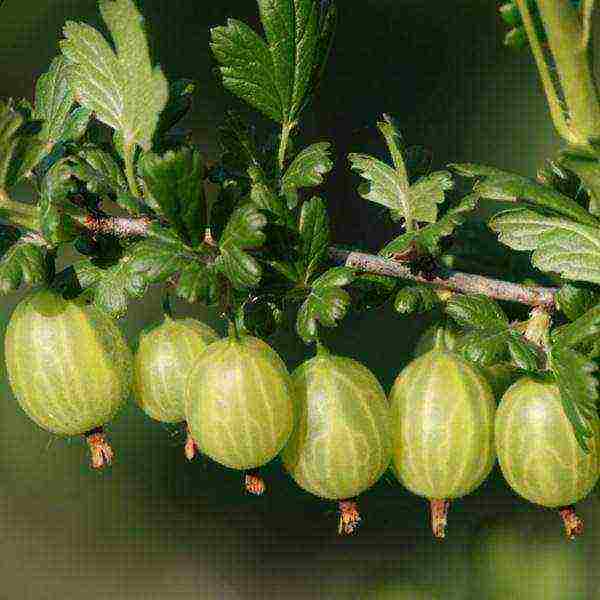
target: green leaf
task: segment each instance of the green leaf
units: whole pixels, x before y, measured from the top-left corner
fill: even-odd
[[[378,122],[378,126],[384,137],[393,161],[394,168],[374,157],[365,154],[353,153],[348,155],[352,170],[357,171],[364,180],[358,187],[358,194],[365,199],[382,205],[390,209],[392,218],[396,220],[405,219],[406,230],[411,230],[414,221],[435,222],[437,218],[437,204],[443,202],[445,191],[453,186],[450,172],[442,171],[422,178],[410,186],[402,153],[401,136],[393,118],[384,113],[384,122]]]
[[[556,227],[569,226],[570,222],[564,219],[543,215],[528,209],[512,209],[498,213],[489,220],[489,227],[498,234],[499,241],[515,250],[534,250],[539,247],[542,235]]]
[[[434,223],[437,219],[437,205],[445,201],[445,192],[453,188],[454,184],[450,173],[446,171],[439,171],[431,174],[420,179],[410,187],[409,192],[410,202],[414,209],[413,216],[416,221],[423,222]]]
[[[600,305],[595,305],[577,319],[570,323],[553,330],[551,338],[555,347],[576,348],[597,338],[600,333]]]
[[[4,252],[0,260],[0,293],[5,294],[18,289],[21,285],[30,286],[49,282],[53,273],[53,259],[48,252],[48,248],[44,240],[40,240],[39,236],[24,235]]]
[[[477,329],[465,334],[461,339],[459,345],[455,349],[467,359],[481,366],[490,366],[499,362],[503,361],[506,355],[509,336],[505,330],[485,329],[481,330]]]
[[[69,21],[64,28],[65,39],[61,40],[60,47],[69,64],[67,75],[69,85],[78,103],[94,112],[97,119],[114,129],[123,139],[125,147],[132,148],[137,145],[149,151],[159,116],[167,104],[169,90],[167,81],[159,67],[152,67],[147,39],[145,34],[142,17],[132,0],[100,0],[99,7],[103,18],[110,31],[116,52],[98,31],[86,24]]]
[[[250,198],[255,205],[259,208],[270,213],[274,218],[274,222],[293,227],[295,225],[291,214],[286,208],[284,201],[274,190],[261,169],[257,167],[251,166],[248,170],[251,177],[252,183],[250,194]]]
[[[497,302],[483,295],[455,295],[445,304],[445,311],[462,327],[466,329],[466,334],[462,336],[456,350],[469,360],[483,366],[489,366],[502,361],[509,355],[514,365],[520,368],[528,370],[536,370],[538,361],[538,353],[525,339],[519,332],[511,328],[508,318]]]
[[[149,285],[163,282],[175,275],[178,271],[183,270],[196,258],[178,239],[174,232],[167,230],[160,231],[155,230],[156,236],[133,244],[116,263],[106,268],[100,268],[89,260],[81,261],[75,267],[81,286],[92,291],[95,304],[115,317],[122,317],[126,312],[130,299],[141,298],[146,292]]]
[[[76,192],[77,188],[76,184],[72,177],[71,168],[65,160],[61,160],[51,167],[44,178],[40,189],[39,212],[41,226],[44,237],[52,243],[57,244],[74,240],[79,233],[79,229],[69,215],[70,211],[76,210],[75,206],[69,202],[68,198]]]
[[[528,371],[534,371],[538,368],[539,358],[538,354],[530,344],[520,335],[516,332],[508,338],[508,350],[513,364],[518,368]]]
[[[459,325],[480,330],[493,328],[498,329],[506,329],[509,324],[508,318],[499,305],[492,299],[482,295],[466,296],[468,295],[456,294],[446,304],[446,311]]]
[[[563,346],[553,346],[550,355],[550,367],[555,376],[560,391],[563,408],[573,427],[576,438],[581,447],[585,452],[589,452],[586,439],[593,435],[593,430],[590,422],[598,418],[596,406],[598,396],[597,381],[593,374],[597,369],[596,365],[574,350]]]
[[[181,298],[190,303],[202,302],[207,305],[215,304],[219,298],[219,285],[215,269],[211,266],[206,265],[199,262],[190,262],[182,269],[178,278],[175,293]]]
[[[589,194],[589,205],[588,209],[591,214],[597,217],[600,216],[600,161],[578,156],[564,152],[560,161],[560,165],[576,174],[580,179],[586,192]]]
[[[207,204],[203,188],[204,166],[201,153],[186,146],[176,151],[169,151],[161,157],[153,153],[146,153],[139,163],[140,172],[144,180],[146,192],[159,206],[162,214],[168,219],[182,239],[188,244],[195,247],[202,242],[207,225]]]
[[[402,314],[419,313],[428,312],[437,306],[441,302],[434,289],[426,285],[418,284],[404,287],[398,291],[394,303],[395,310]]]
[[[419,242],[427,249],[430,254],[435,255],[439,254],[439,244],[442,239],[453,234],[456,228],[463,224],[471,213],[478,207],[479,199],[478,194],[473,193],[460,200],[458,204],[449,210],[436,222],[428,225],[419,231]]]
[[[259,247],[264,243],[265,235],[262,230],[267,222],[265,217],[253,204],[247,204],[237,208],[233,213],[227,224],[219,242],[219,247],[221,254],[217,260],[217,267],[231,282],[235,289],[241,289],[255,287],[259,283],[262,273],[261,267],[255,258],[248,254],[245,250]]]
[[[573,321],[582,315],[600,300],[599,294],[595,291],[581,284],[566,283],[560,289],[555,296],[555,301],[557,308],[565,314],[569,320]]]
[[[567,227],[550,231],[541,236],[539,248],[532,254],[532,264],[540,270],[559,273],[563,278],[596,283],[600,283],[600,229],[572,223]]]
[[[330,19],[321,17],[320,3],[313,0],[257,0],[267,43],[249,27],[240,21],[229,19],[226,25],[211,29],[211,47],[220,67],[224,87],[278,123],[294,123],[306,105],[311,86],[315,84],[327,56],[332,32]]]
[[[23,116],[13,108],[13,104],[10,100],[7,102],[0,101],[0,189],[6,187],[7,179],[12,158],[15,152],[18,140],[16,134],[24,121]]]
[[[354,275],[353,269],[345,267],[334,267],[327,271],[312,283],[310,293],[301,306],[297,314],[296,329],[301,338],[308,344],[317,340],[318,334],[318,324],[327,327],[335,327],[338,321],[344,317],[350,304],[350,296],[342,287],[352,282]]]
[[[308,282],[312,276],[319,268],[327,256],[330,239],[329,234],[329,220],[325,203],[321,198],[315,196],[303,204],[299,219],[299,229],[301,244],[302,265],[304,281]]]
[[[474,190],[483,198],[509,202],[528,201],[544,209],[553,211],[558,214],[569,218],[586,225],[598,227],[600,221],[591,215],[576,202],[567,196],[552,188],[541,184],[531,179],[516,174],[508,174],[501,176],[493,176],[481,181],[474,186]]]
[[[250,166],[260,167],[259,158],[259,154],[253,132],[249,125],[237,112],[229,110],[222,123],[218,126],[217,131],[219,145],[223,155],[222,160],[223,164],[229,169],[240,173],[245,173]]]
[[[169,94],[167,104],[159,116],[154,136],[155,145],[159,143],[160,138],[165,135],[168,131],[187,115],[192,105],[192,96],[196,88],[196,84],[193,80],[182,78],[169,82]]]
[[[71,169],[74,176],[86,183],[86,187],[89,192],[100,195],[111,194],[117,195],[128,191],[127,183],[121,168],[111,154],[95,146],[86,146],[79,151],[75,156],[70,158]]]
[[[298,202],[298,189],[317,186],[323,184],[323,175],[329,172],[333,166],[333,162],[330,155],[330,150],[331,144],[328,142],[319,142],[311,145],[301,151],[289,166],[282,178],[281,183],[281,189],[287,200],[288,208],[292,209],[295,208]]]

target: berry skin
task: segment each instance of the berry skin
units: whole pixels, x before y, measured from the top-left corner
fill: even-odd
[[[130,392],[132,376],[132,354],[115,320],[93,305],[86,305],[83,300],[66,300],[59,294],[49,289],[42,289],[28,295],[18,304],[10,318],[5,337],[5,359],[11,389],[21,407],[34,422],[47,431],[62,436],[89,434],[88,442],[94,456],[94,466],[98,467],[111,460],[112,454],[99,428],[110,421],[124,404]]]
[[[244,335],[239,338],[230,336],[211,344],[195,363],[187,380],[185,396],[185,413],[191,435],[199,450],[217,462],[228,467],[241,470],[255,469],[272,460],[283,448],[293,428],[295,413],[290,376],[283,362],[274,350],[260,339]]]
[[[511,386],[504,395],[498,408],[495,424],[496,446],[500,467],[507,482],[513,490],[528,501],[545,507],[558,509],[563,519],[568,536],[573,537],[582,531],[582,523],[574,513],[571,505],[586,497],[598,481],[600,464],[599,446],[600,442],[598,418],[592,422],[593,435],[586,439],[590,452],[586,454],[578,444],[569,421],[563,410],[559,388],[551,382],[523,377]]]
[[[322,498],[333,500],[342,500],[352,498],[374,485],[389,465],[391,454],[389,407],[384,391],[375,377],[364,365],[350,358],[331,355],[326,350],[321,352],[297,368],[292,377],[300,411],[299,422],[282,454],[284,466],[300,487]]]
[[[445,537],[444,528],[447,517],[448,500],[462,497],[477,488],[489,474],[495,461],[494,438],[494,417],[496,404],[491,388],[478,369],[454,352],[447,350],[440,335],[437,347],[414,360],[398,375],[390,394],[393,429],[393,466],[397,479],[412,492],[430,500],[433,530],[436,537]]]
[[[185,385],[192,366],[210,344],[220,339],[218,334],[207,325],[195,319],[190,318],[174,319],[166,314],[163,322],[145,329],[140,335],[134,358],[133,394],[140,408],[153,419],[167,423],[177,423],[185,420],[184,401]]]

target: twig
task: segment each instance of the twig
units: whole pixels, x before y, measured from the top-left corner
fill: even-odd
[[[526,286],[514,283],[448,269],[442,268],[432,277],[427,277],[413,273],[408,265],[391,259],[359,252],[343,250],[335,247],[329,247],[329,258],[336,264],[351,267],[365,272],[394,277],[424,283],[462,293],[482,294],[495,299],[516,302],[527,305],[543,307],[549,312],[555,310],[555,298],[558,288],[537,286]]]

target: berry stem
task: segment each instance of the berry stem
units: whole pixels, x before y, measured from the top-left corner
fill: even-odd
[[[447,517],[450,504],[450,501],[446,499],[430,499],[431,521],[431,525],[434,536],[438,539],[442,539],[445,538],[445,531],[447,523]]]
[[[106,438],[102,427],[98,427],[85,433],[86,440],[90,449],[91,459],[91,466],[95,469],[101,469],[108,465],[110,465],[114,457],[114,453]]]
[[[584,528],[582,519],[577,516],[573,505],[559,508],[559,513],[564,525],[566,534],[568,539],[573,540],[577,537],[583,534],[583,530]]]
[[[245,477],[245,488],[247,492],[258,496],[263,494],[266,490],[266,486],[264,480],[261,476],[257,470],[246,472]]]
[[[353,534],[361,522],[361,517],[359,511],[357,502],[353,500],[340,500],[338,505],[340,516],[338,530],[338,534]]]

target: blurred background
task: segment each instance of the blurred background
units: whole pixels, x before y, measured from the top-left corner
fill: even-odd
[[[600,558],[600,501],[591,497],[577,507],[588,528],[583,539],[567,544],[558,515],[520,501],[506,486],[497,470],[477,491],[452,506],[447,539],[440,544],[431,537],[427,504],[385,478],[360,499],[364,523],[356,536],[338,538],[336,505],[318,500],[298,488],[275,462],[264,471],[269,491],[262,499],[244,495],[240,474],[200,459],[188,464],[183,455],[181,433],[152,422],[132,405],[109,428],[117,457],[114,466],[102,474],[90,471],[84,441],[54,439],[30,422],[13,400],[2,370],[0,412],[0,600],[114,600],[274,598],[538,599],[577,600],[600,598],[596,564]],[[349,171],[346,154],[359,151],[384,156],[384,146],[374,124],[384,111],[397,116],[408,144],[422,144],[434,152],[434,169],[451,162],[476,161],[530,175],[561,146],[550,121],[530,51],[515,52],[502,47],[504,29],[493,2],[483,0],[431,2],[411,0],[367,0],[360,2],[339,2],[339,27],[319,98],[303,121],[301,143],[331,139],[338,157],[321,193],[328,201],[336,242],[379,248],[392,234],[373,220],[372,208],[356,194],[357,178]],[[227,108],[245,108],[217,85],[209,45],[209,29],[233,17],[259,28],[256,2],[200,2],[193,0],[139,0],[153,36],[153,52],[169,77],[191,77],[198,81],[194,110],[185,123],[210,158],[217,158],[216,125]],[[6,0],[0,4],[0,95],[32,98],[35,81],[56,54],[62,26],[68,18],[101,27],[94,0]],[[428,320],[398,317],[390,308],[349,316],[330,338],[333,350],[360,360],[374,372],[388,391]],[[161,318],[159,289],[137,301],[120,324],[131,341],[143,326]],[[292,370],[309,355],[299,339],[285,331],[270,340]],[[176,314],[202,317],[223,333],[224,327],[215,314],[175,301]],[[22,293],[2,298],[0,317],[2,331]]]

